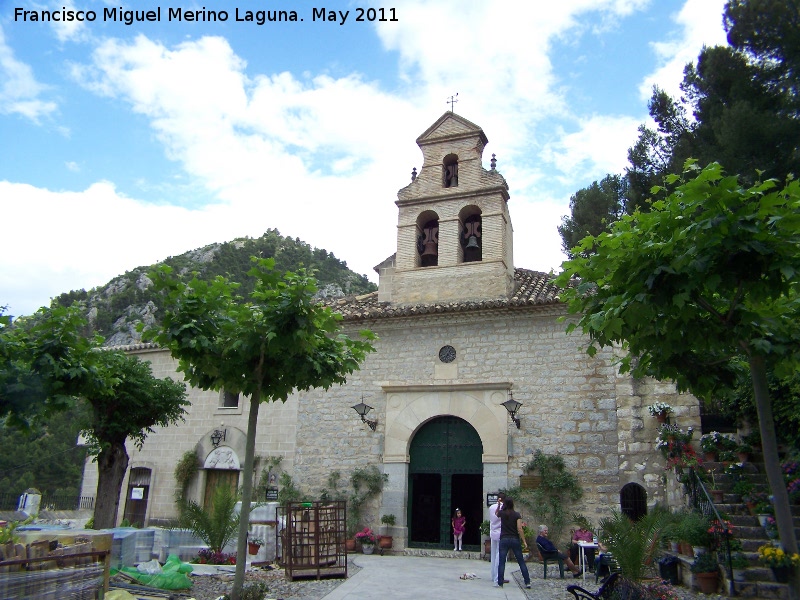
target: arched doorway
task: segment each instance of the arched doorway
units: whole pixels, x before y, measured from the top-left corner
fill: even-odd
[[[628,483],[620,490],[620,502],[621,512],[626,515],[635,522],[639,520],[647,514],[647,492],[642,486],[636,483]]]
[[[477,431],[465,420],[452,416],[433,418],[421,427],[414,436],[410,445],[408,518],[410,547],[451,548],[453,542],[451,520],[456,508],[460,508],[467,520],[463,543],[463,550],[478,550],[480,542],[479,526],[483,518],[483,466],[482,461],[483,445]]]

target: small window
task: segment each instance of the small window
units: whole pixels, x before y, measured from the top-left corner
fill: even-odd
[[[445,188],[456,187],[458,186],[458,156],[451,154],[445,157],[443,161],[443,185]]]
[[[239,394],[226,391],[223,391],[221,399],[221,408],[239,408]]]

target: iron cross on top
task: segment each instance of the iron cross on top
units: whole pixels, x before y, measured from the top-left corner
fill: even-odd
[[[455,103],[458,102],[457,98],[458,94],[457,92],[454,96],[450,96],[448,100],[447,101],[451,106],[451,112],[453,112],[453,108]]]

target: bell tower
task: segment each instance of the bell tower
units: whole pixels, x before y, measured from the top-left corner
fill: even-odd
[[[411,184],[399,190],[397,203],[399,210],[396,260],[383,262],[378,268],[380,274],[379,299],[396,303],[412,303],[451,302],[509,297],[513,291],[513,259],[512,228],[507,207],[508,186],[502,175],[496,171],[494,157],[489,171],[482,167],[482,154],[488,140],[481,128],[453,112],[447,112],[415,140],[423,155],[423,164],[418,175],[414,171]]]

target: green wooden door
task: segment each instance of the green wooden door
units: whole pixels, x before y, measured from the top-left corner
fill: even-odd
[[[453,416],[435,418],[423,425],[413,438],[410,448],[408,517],[409,529],[409,545],[413,547],[452,548],[452,537],[451,520],[456,508],[460,508],[467,520],[467,525],[464,537],[464,549],[478,550],[480,539],[478,527],[483,518],[482,487],[483,466],[482,461],[483,447],[479,435],[467,421]]]

